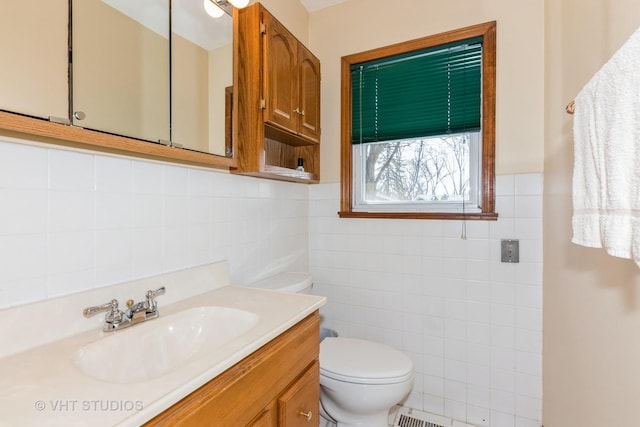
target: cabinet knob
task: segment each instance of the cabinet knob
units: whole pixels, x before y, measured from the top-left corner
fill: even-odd
[[[303,116],[305,115],[304,110],[301,111],[298,107],[293,111],[296,113],[300,115],[304,115]]]
[[[78,120],[83,120],[86,118],[86,114],[82,111],[77,111],[73,113],[73,117]]]
[[[311,410],[310,409],[307,413],[300,411],[299,410],[299,415],[305,417],[307,422],[310,422],[313,416],[313,414]]]

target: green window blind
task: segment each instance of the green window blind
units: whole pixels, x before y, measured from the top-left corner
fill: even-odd
[[[352,89],[352,144],[422,137],[480,130],[481,115],[482,49],[482,38],[478,37],[435,47],[357,64],[351,65]]]

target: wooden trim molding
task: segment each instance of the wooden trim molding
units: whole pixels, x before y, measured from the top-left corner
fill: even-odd
[[[8,112],[0,111],[0,131],[17,132],[21,137],[34,136],[46,138],[43,142],[64,146],[87,149],[107,153],[133,156],[212,168],[228,169],[237,166],[237,159],[158,144],[110,134],[52,122],[45,120]]]
[[[340,184],[341,192],[339,216],[345,218],[385,218],[475,220],[496,220],[498,215],[495,211],[495,143],[496,129],[495,125],[496,101],[496,22],[492,21],[375,49],[342,57],[341,64],[341,152]],[[385,57],[475,37],[483,37],[482,90],[482,175],[481,213],[392,212],[355,212],[352,208],[353,195],[352,182],[352,148],[351,144],[352,126],[351,114],[352,108],[351,65]]]
[[[447,212],[377,212],[341,211],[337,214],[342,218],[364,218],[387,219],[423,219],[440,220],[444,219],[449,220],[498,220],[498,213],[487,213],[479,212],[469,213],[455,212],[451,213]]]

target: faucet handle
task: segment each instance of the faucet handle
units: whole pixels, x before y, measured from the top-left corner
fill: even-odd
[[[166,292],[166,288],[163,286],[155,290],[148,290],[147,292],[147,296],[150,297],[155,297],[160,295],[164,295]]]
[[[84,317],[90,317],[100,312],[109,311],[109,312],[106,316],[106,322],[117,322],[121,321],[122,317],[121,313],[118,308],[119,304],[116,299],[112,299],[111,301],[102,305],[92,307],[88,307],[83,310]]]
[[[148,312],[157,310],[157,302],[155,301],[155,297],[166,294],[166,289],[164,286],[154,290],[148,290],[146,294],[147,306],[147,310]]]

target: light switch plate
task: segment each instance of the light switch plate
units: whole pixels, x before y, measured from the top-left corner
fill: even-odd
[[[502,239],[501,242],[501,261],[508,263],[519,263],[519,240],[513,239]]]

